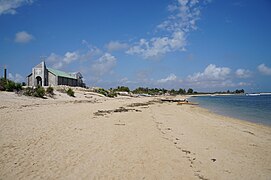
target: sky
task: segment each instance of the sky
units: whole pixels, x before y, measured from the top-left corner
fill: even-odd
[[[154,87],[171,89],[192,88],[197,91],[210,92],[243,89],[247,92],[271,92],[271,0],[265,0],[135,0],[60,0],[56,1],[50,0],[0,0],[0,72],[2,77],[4,65],[8,70],[8,77],[17,82],[23,82],[31,72],[33,67],[44,60],[47,66],[67,72],[81,72],[87,86],[108,88],[119,86],[127,86],[131,89],[138,87]]]

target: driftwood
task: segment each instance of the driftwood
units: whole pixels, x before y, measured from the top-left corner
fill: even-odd
[[[198,103],[188,102],[189,101],[186,101],[182,102],[178,102],[177,105],[184,105],[182,104],[189,105],[200,105]]]
[[[161,99],[162,102],[185,102],[188,100],[184,99]]]

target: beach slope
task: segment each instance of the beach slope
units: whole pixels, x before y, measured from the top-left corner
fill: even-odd
[[[13,94],[0,92],[0,179],[144,179],[269,179],[271,175],[271,128],[213,114],[206,110],[192,105],[178,105],[174,103],[158,101],[158,98],[147,97],[141,98],[116,98],[112,99],[94,96],[87,99],[68,98],[64,100],[50,99],[40,99],[21,97]]]

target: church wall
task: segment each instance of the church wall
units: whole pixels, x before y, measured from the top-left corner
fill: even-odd
[[[77,86],[77,80],[75,79],[68,78],[62,77],[58,77],[58,85],[64,85],[73,86]]]
[[[48,72],[48,85],[51,86],[56,86],[57,84],[57,77],[53,74],[50,72]]]
[[[33,86],[33,75],[31,75],[27,77],[27,86]]]

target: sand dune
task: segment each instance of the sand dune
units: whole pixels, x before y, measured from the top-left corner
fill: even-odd
[[[20,97],[10,93],[0,92],[0,179],[144,179],[269,179],[271,175],[271,131],[269,127],[254,124],[213,114],[199,107],[157,102],[155,98],[150,97],[138,98],[119,98],[111,99],[93,95],[89,96],[82,94],[74,98],[41,99]]]

